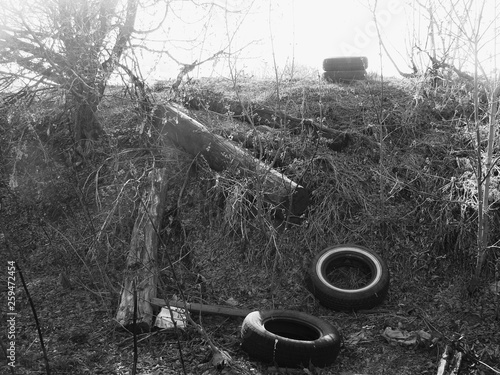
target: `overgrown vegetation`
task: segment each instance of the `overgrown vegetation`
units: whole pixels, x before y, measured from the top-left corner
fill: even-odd
[[[320,120],[325,126],[350,132],[352,141],[344,152],[334,152],[321,140],[305,134],[291,135],[279,130],[261,136],[260,143],[267,155],[279,150],[282,163],[279,169],[311,191],[312,202],[302,225],[287,226],[273,217],[268,207],[254,205],[258,191],[252,181],[242,180],[236,171],[212,172],[201,159],[193,160],[176,149],[138,131],[144,121],[116,87],[107,92],[100,115],[107,133],[92,158],[73,160],[65,156],[70,140],[63,120],[46,108],[50,97],[38,97],[30,107],[4,108],[2,127],[2,241],[8,250],[4,255],[19,262],[26,271],[41,321],[64,328],[45,328],[44,334],[54,351],[64,343],[73,349],[50,357],[55,371],[77,373],[89,370],[122,373],[122,367],[131,368],[131,345],[127,334],[114,331],[113,318],[117,306],[123,269],[139,197],[149,169],[162,166],[170,171],[167,206],[161,230],[162,246],[159,257],[161,298],[170,299],[180,295],[164,253],[169,252],[186,298],[192,302],[235,305],[251,309],[288,308],[320,315],[340,328],[347,341],[333,369],[317,373],[364,371],[400,374],[433,373],[436,358],[429,349],[405,349],[388,347],[376,333],[386,325],[439,332],[442,345],[459,333],[470,353],[493,366],[499,366],[498,327],[498,293],[490,287],[496,282],[494,257],[487,262],[480,292],[470,296],[466,287],[473,270],[477,220],[473,146],[470,140],[470,129],[462,122],[471,105],[458,80],[434,89],[423,80],[387,81],[382,108],[387,129],[385,161],[380,165],[376,124],[378,109],[372,106],[380,94],[377,80],[351,85],[329,85],[306,78],[281,86],[281,107],[291,114]],[[378,250],[389,263],[392,279],[390,295],[382,310],[369,315],[336,314],[320,306],[304,287],[304,273],[313,255],[330,244],[355,242]],[[144,374],[155,368],[174,373],[181,371],[175,339],[156,333],[140,343],[139,367]],[[239,321],[206,316],[198,319],[215,342],[233,355],[232,371],[250,374],[252,366],[239,347]],[[20,312],[18,349],[20,373],[37,370],[43,362],[33,361],[40,349],[28,343],[35,334],[21,289],[16,296]],[[187,372],[210,373],[210,364],[203,365],[207,352],[199,336],[188,329],[179,337]],[[262,104],[275,103],[275,90],[267,82],[239,81],[242,101],[258,98]],[[220,134],[247,130],[245,124],[213,113],[198,111],[192,114]],[[233,88],[220,81],[198,81],[183,89],[190,96],[207,87],[225,94]],[[500,240],[499,225],[491,225],[491,241]],[[499,223],[498,210],[492,210],[492,223]],[[384,178],[385,193],[380,195],[379,178]],[[71,286],[59,282],[61,274],[70,279]],[[162,101],[168,93],[156,92],[155,100]],[[450,102],[461,103],[450,116]],[[355,333],[365,335],[361,342],[354,340]],[[405,364],[396,362],[397,357],[409,358]],[[92,330],[84,323],[92,317]],[[171,358],[167,366],[160,358]],[[379,356],[383,347],[387,355]]]
[[[437,360],[447,346],[464,352],[463,374],[500,374],[500,176],[497,111],[498,89],[478,60],[484,35],[480,27],[484,9],[471,13],[473,1],[454,2],[456,20],[442,27],[435,17],[449,8],[442,1],[417,2],[428,14],[430,49],[416,48],[409,57],[426,55],[431,64],[417,66],[400,81],[373,74],[365,81],[349,84],[328,84],[309,74],[300,77],[296,65],[279,69],[273,45],[273,81],[252,79],[236,69],[236,55],[229,55],[230,79],[183,80],[200,62],[183,64],[176,81],[156,83],[150,91],[135,70],[117,62],[129,45],[138,1],[126,0],[121,8],[107,8],[105,3],[59,2],[52,8],[58,39],[48,37],[46,25],[39,25],[44,32],[24,31],[28,24],[22,16],[0,30],[0,44],[9,45],[0,62],[20,65],[21,69],[0,76],[1,87],[10,88],[16,79],[28,79],[22,91],[2,94],[0,112],[0,236],[2,265],[12,261],[21,266],[37,311],[48,354],[41,356],[26,294],[20,287],[0,290],[4,307],[6,297],[16,296],[16,374],[50,372],[57,373],[268,374],[290,372],[251,361],[240,348],[239,319],[199,315],[183,330],[131,333],[116,324],[115,318],[127,266],[134,225],[151,170],[168,170],[166,205],[159,228],[158,293],[160,298],[257,310],[284,309],[304,311],[324,318],[339,328],[345,341],[337,362],[329,369],[303,369],[304,373],[436,374]],[[184,105],[194,98],[200,105],[184,111],[305,188],[310,194],[310,204],[302,217],[292,220],[267,201],[261,174],[249,176],[236,167],[214,172],[202,156],[189,156],[155,133],[151,123],[154,104],[169,101]],[[378,309],[351,314],[334,312],[320,306],[305,286],[305,274],[312,257],[328,245],[354,243],[374,249],[388,262],[391,274],[390,297]],[[257,125],[251,112],[254,104],[273,109],[274,113],[304,120],[294,130]],[[380,334],[388,326],[404,331],[427,331],[432,340],[407,347],[389,345]],[[320,128],[343,132],[348,143],[333,151],[331,141],[321,136]],[[107,86],[110,75],[118,67],[133,79],[132,86]],[[208,97],[222,103],[224,115],[202,107]],[[7,333],[2,331],[0,360],[7,360]],[[107,32],[117,37],[115,47],[102,47]],[[235,101],[244,110],[238,122],[230,108]],[[475,61],[464,61],[460,52],[472,48]],[[10,2],[6,12],[22,13],[23,8]],[[76,147],[79,140],[88,141],[92,151]],[[109,22],[122,21],[114,32]],[[53,60],[63,50],[65,59]],[[447,48],[437,48],[437,38]]]
[[[477,256],[474,274],[469,286],[470,291],[474,291],[479,283],[484,264],[489,254],[498,250],[497,243],[490,241],[491,216],[490,212],[492,199],[490,195],[491,179],[494,175],[498,159],[493,154],[497,124],[498,100],[499,95],[496,53],[498,36],[498,28],[496,20],[498,16],[498,8],[496,2],[466,0],[450,2],[438,0],[415,1],[412,6],[412,26],[408,58],[414,74],[405,74],[398,70],[403,77],[419,76],[424,69],[434,87],[447,86],[447,82],[457,77],[471,85],[470,92],[473,111],[468,117],[464,112],[461,117],[473,133],[471,140],[475,145],[475,156],[474,171],[476,180],[477,240]],[[394,60],[388,52],[379,30],[377,19],[377,0],[372,4],[372,12],[378,36],[381,56],[383,50],[395,66]],[[423,37],[419,36],[419,22],[424,22],[428,28]],[[382,130],[383,123],[379,122]]]

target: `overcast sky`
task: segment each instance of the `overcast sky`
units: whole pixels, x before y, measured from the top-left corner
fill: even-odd
[[[404,72],[411,73],[410,60],[413,45],[418,45],[424,52],[412,54],[420,70],[424,70],[428,63],[426,55],[436,49],[438,58],[444,55],[454,58],[453,63],[461,69],[471,71],[471,65],[466,66],[465,61],[473,62],[474,52],[464,47],[471,45],[467,39],[484,2],[481,23],[481,39],[479,56],[489,74],[496,64],[494,57],[500,49],[500,23],[496,25],[496,18],[500,17],[500,1],[495,0],[272,0],[163,0],[140,3],[149,4],[146,8],[140,7],[136,24],[136,29],[147,30],[157,26],[168,8],[165,21],[154,34],[137,34],[145,40],[137,41],[148,47],[149,51],[137,48],[131,50],[138,58],[143,76],[149,82],[176,77],[182,64],[187,64],[208,59],[219,51],[225,51],[219,57],[200,66],[190,74],[195,77],[229,77],[230,71],[259,78],[273,76],[275,63],[280,74],[293,64],[297,78],[306,73],[310,78],[322,73],[322,62],[326,57],[347,56],[367,56],[369,62],[368,71],[391,76],[398,76],[397,70],[386,53],[381,52],[374,20],[374,9],[382,39],[397,67]],[[439,28],[443,28],[441,35],[446,35],[449,28],[461,49],[458,54],[449,42],[440,40]],[[429,14],[426,8],[433,4],[434,29],[436,44],[434,48],[430,43]],[[471,4],[466,13],[460,9],[465,4]],[[169,53],[155,54],[150,50],[163,50]],[[457,31],[457,25],[464,25],[463,30]],[[158,6],[150,7],[155,2]]]
[[[226,13],[214,8],[209,17],[206,9],[194,8],[190,2],[178,4],[176,9],[169,14],[167,25],[160,34],[155,35],[155,40],[171,40],[175,41],[164,45],[176,59],[184,63],[191,63],[196,60],[202,60],[228,45],[231,37],[231,51],[237,51],[231,62],[238,70],[258,77],[270,75],[273,71],[273,48],[278,67],[282,69],[293,60],[296,68],[310,71],[321,71],[322,60],[327,57],[360,55],[369,57],[369,70],[380,71],[379,47],[372,15],[367,1],[323,0],[256,0],[248,10],[249,1],[227,1],[231,4],[241,3],[233,8],[242,10],[236,13]],[[403,71],[408,71],[402,56],[406,56],[404,41],[405,37],[405,13],[400,1],[390,0],[379,0],[377,10],[381,31],[384,36],[390,36],[388,43]],[[151,72],[150,79],[162,79],[175,76],[178,70],[177,65],[166,57],[159,59],[145,54],[145,73]],[[216,64],[210,62],[194,72],[201,76],[227,75],[228,62],[222,59]],[[396,70],[385,60],[384,65],[385,74],[393,74]],[[183,43],[182,40],[189,40],[192,44]]]
[[[232,55],[231,64],[233,69],[256,77],[271,76],[273,72],[273,50],[280,71],[293,60],[296,68],[313,74],[322,71],[321,66],[324,58],[338,56],[367,56],[369,60],[369,71],[380,73],[381,67],[385,76],[398,75],[397,71],[386,55],[382,53],[382,64],[380,60],[380,49],[372,12],[374,0],[265,0],[214,0],[225,7],[238,12],[229,13],[216,6],[195,7],[192,1],[174,2],[172,10],[168,15],[166,25],[154,38],[161,41],[168,41],[161,46],[167,48],[175,58],[183,63],[203,60],[217,51],[226,48],[230,42]],[[377,0],[376,14],[382,38],[392,57],[402,72],[411,72],[408,55],[414,38],[419,38],[421,48],[430,48],[427,36],[429,32],[426,11],[413,0]],[[179,66],[165,55],[160,59],[144,54],[144,71],[149,80],[162,79],[176,76]],[[193,76],[228,76],[228,59],[218,59],[217,63],[209,62],[193,72]],[[494,0],[487,0],[482,22],[483,28],[493,28],[493,15],[498,13]],[[437,24],[445,26],[453,23],[455,19],[436,11]],[[491,59],[495,49],[490,41],[481,51],[483,59]],[[163,12],[156,12],[155,16],[145,17],[141,22],[152,21]],[[443,0],[441,4],[450,5],[449,0]],[[482,1],[473,1],[474,7]],[[205,4],[214,3],[207,0]],[[478,10],[473,8],[471,14]]]

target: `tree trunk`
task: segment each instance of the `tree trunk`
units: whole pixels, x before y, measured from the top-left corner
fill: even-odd
[[[160,137],[166,137],[178,147],[195,157],[202,156],[211,168],[218,171],[230,168],[238,169],[242,176],[254,179],[256,182],[255,186],[261,186],[265,200],[276,208],[278,212],[282,212],[284,217],[297,220],[305,211],[309,203],[309,195],[305,188],[297,184],[284,175],[257,159],[228,140],[212,133],[201,123],[191,118],[174,105],[166,104],[157,106],[153,113],[153,127]]]
[[[103,132],[102,127],[96,117],[96,112],[102,96],[98,92],[98,87],[92,88],[80,82],[70,90],[70,94],[72,97],[72,103],[74,107],[74,134],[76,142],[82,146],[85,141],[96,141]]]
[[[103,130],[97,119],[95,115],[95,111],[97,110],[97,106],[94,106],[87,103],[77,103],[75,111],[76,111],[75,118],[75,138],[77,142],[85,141],[90,140],[97,140],[100,134],[102,134]]]
[[[157,281],[157,265],[158,231],[164,209],[167,182],[165,168],[152,170],[149,175],[150,185],[148,190],[144,192],[133,230],[127,261],[127,266],[121,295],[121,299],[116,318],[119,324],[130,328],[133,319],[134,305],[134,293],[133,286],[135,280],[138,308],[137,325],[148,331],[151,327],[153,312],[151,300],[156,297]]]
[[[481,272],[485,263],[487,258],[490,233],[489,222],[490,224],[490,186],[492,167],[493,152],[497,121],[498,101],[500,94],[500,85],[492,92],[489,107],[489,129],[485,165],[484,169],[486,174],[483,184],[478,184],[478,189],[483,189],[482,200],[477,204],[482,205],[482,210],[478,210],[482,215],[478,218],[480,229],[479,227],[478,236],[482,236],[479,241],[476,266],[474,274],[469,287],[469,291],[473,291],[480,283]],[[480,144],[478,140],[478,162],[481,163]],[[481,175],[478,181],[483,178]]]
[[[230,114],[233,118],[248,122],[254,125],[264,125],[276,128],[287,128],[293,131],[306,131],[311,133],[316,136],[320,136],[328,140],[328,147],[335,151],[340,151],[347,147],[350,138],[348,133],[328,128],[322,125],[316,123],[310,119],[303,119],[291,116],[286,114],[281,111],[277,111],[254,104],[250,104],[246,107],[237,101],[226,100],[214,93],[208,92],[202,97],[198,96],[189,98],[185,104],[188,108],[198,110],[205,109],[222,114]]]

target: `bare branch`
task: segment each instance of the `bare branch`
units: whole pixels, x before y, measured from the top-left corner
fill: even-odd
[[[160,29],[165,21],[168,14],[168,3],[165,4],[165,9],[164,14],[161,20],[161,21],[158,22],[157,26],[151,29],[147,30],[138,30],[134,29],[134,34],[149,34],[154,32]]]

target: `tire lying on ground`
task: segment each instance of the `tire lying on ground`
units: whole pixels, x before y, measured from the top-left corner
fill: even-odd
[[[314,257],[309,270],[309,286],[313,294],[319,301],[324,306],[334,310],[351,310],[369,309],[379,305],[386,297],[389,289],[390,277],[388,267],[382,258],[374,251],[362,246],[348,244],[328,247]]]
[[[331,82],[342,82],[358,80],[366,80],[366,70],[347,70],[345,71],[327,71],[323,72],[323,77],[326,81]]]
[[[363,56],[357,57],[341,57],[327,58],[323,60],[323,71],[343,71],[362,70],[366,70],[368,67],[368,58]]]
[[[326,321],[305,313],[287,310],[271,310],[269,311],[254,311],[246,316],[241,329],[242,347],[250,356],[263,362],[285,367],[294,367],[303,366],[307,368],[310,363],[317,367],[325,367],[334,362],[340,350],[340,335],[336,328]]]

